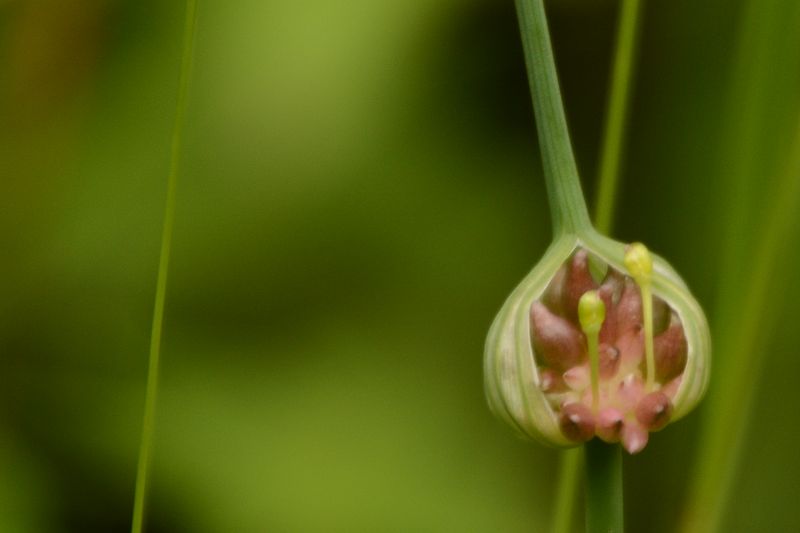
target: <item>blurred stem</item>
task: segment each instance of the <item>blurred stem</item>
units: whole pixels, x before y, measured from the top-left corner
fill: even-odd
[[[196,0],[187,0],[181,66],[171,147],[170,167],[167,182],[167,194],[163,224],[150,344],[144,414],[138,462],[132,523],[132,533],[139,533],[143,530],[144,514],[148,478],[155,423],[161,343],[166,295],[167,279],[175,213],[177,182],[182,142],[182,133],[187,102],[187,93],[191,69],[196,21]]]
[[[703,408],[698,445],[680,528],[687,533],[713,533],[721,528],[744,444],[750,415],[762,372],[768,358],[763,345],[773,324],[780,323],[776,306],[770,302],[770,295],[781,286],[785,247],[792,242],[792,228],[797,226],[800,204],[800,121],[793,135],[793,148],[785,170],[777,174],[772,192],[774,200],[762,224],[753,224],[752,201],[755,191],[771,181],[764,179],[757,143],[760,138],[770,139],[783,134],[763,124],[777,88],[766,82],[772,72],[784,72],[797,64],[800,33],[783,31],[800,25],[800,3],[793,4],[791,9],[776,0],[751,0],[743,5],[733,91],[730,97],[730,121],[724,141],[726,176],[729,188],[720,219],[726,232],[714,317],[716,353],[725,355],[716,359],[708,397]],[[748,238],[751,226],[757,233],[751,242]],[[775,40],[783,36],[787,38],[779,47]]]
[[[586,533],[622,533],[623,527],[622,458],[621,447],[617,444],[607,444],[597,439],[593,439],[585,445],[586,461]]]
[[[740,363],[728,370],[719,386],[718,395],[724,395],[725,406],[713,410],[714,416],[706,418],[684,518],[683,531],[690,533],[712,533],[719,530],[728,501],[734,473],[737,469],[754,400],[765,357],[753,354],[760,354],[759,342],[762,338],[764,325],[773,323],[777,310],[767,302],[784,246],[792,241],[792,230],[798,222],[797,212],[800,208],[800,119],[797,126],[790,160],[775,189],[777,199],[770,213],[753,259],[750,282],[740,308],[742,315],[738,329],[730,331],[728,341],[723,345],[725,355]]]
[[[620,164],[624,150],[624,145],[630,97],[631,81],[634,75],[636,54],[639,32],[640,8],[641,4],[640,0],[622,0],[619,15],[615,53],[609,91],[603,141],[599,168],[597,201],[595,217],[595,225],[601,233],[608,234],[611,229],[620,170]]]
[[[626,128],[630,95],[630,88],[635,69],[635,59],[638,42],[641,7],[643,0],[622,0],[620,8],[616,40],[616,47],[612,69],[598,181],[598,193],[595,209],[595,225],[599,232],[607,234],[612,232],[620,166]],[[562,452],[557,487],[552,533],[566,533],[570,531],[577,493],[578,481],[581,475],[582,450],[577,448]]]
[[[516,4],[528,76],[532,97],[553,225],[554,236],[592,229],[579,179],[568,131],[544,9],[543,0],[516,0]]]

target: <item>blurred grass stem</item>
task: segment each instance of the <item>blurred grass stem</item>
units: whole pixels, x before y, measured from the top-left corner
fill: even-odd
[[[777,185],[777,201],[770,213],[752,265],[751,278],[741,305],[744,315],[739,328],[730,332],[723,348],[727,356],[741,362],[726,373],[719,389],[730,393],[725,399],[725,405],[720,409],[715,402],[714,418],[706,417],[700,448],[684,517],[683,530],[688,533],[712,533],[720,529],[742,450],[758,383],[764,364],[764,357],[759,355],[758,343],[763,337],[763,328],[775,320],[777,311],[768,301],[771,289],[775,287],[775,271],[779,266],[782,248],[792,240],[792,230],[798,222],[797,212],[800,208],[800,119],[798,121],[790,160]]]
[[[537,130],[552,219],[554,238],[566,234],[592,230],[587,208],[581,188],[563,106],[543,3],[543,0],[516,0],[516,4],[528,76],[536,119]]]
[[[725,203],[726,213],[721,219],[727,231],[714,316],[716,352],[726,355],[716,363],[709,396],[704,407],[695,465],[689,483],[681,530],[687,533],[712,533],[721,529],[745,439],[750,415],[767,355],[760,344],[768,340],[768,329],[780,320],[776,306],[770,304],[770,296],[779,286],[783,267],[782,259],[785,246],[792,241],[792,231],[798,223],[797,211],[800,207],[800,123],[796,125],[791,155],[785,170],[778,172],[772,192],[773,203],[763,222],[754,225],[748,213],[752,208],[753,184],[770,183],[764,179],[758,141],[775,137],[774,131],[765,132],[764,120],[778,87],[763,82],[772,72],[783,73],[797,65],[799,35],[795,30],[788,34],[781,30],[796,28],[800,20],[800,3],[787,10],[776,0],[752,0],[744,4],[741,16],[742,26],[736,60],[729,114],[732,120],[724,143],[726,168],[731,169],[731,186]],[[751,237],[751,226],[757,232],[752,238],[750,250],[740,244]],[[783,35],[788,36],[784,46],[775,46],[775,39]]]
[[[595,225],[601,233],[608,234],[612,226],[622,157],[624,150],[624,144],[628,115],[631,87],[635,69],[636,53],[639,35],[639,24],[642,2],[638,0],[622,0],[620,8],[617,31],[616,46],[608,95],[607,108],[599,167],[598,182],[598,193],[596,202]]]
[[[175,214],[177,182],[182,144],[182,133],[186,110],[188,86],[191,70],[196,22],[196,0],[187,0],[183,47],[175,115],[171,146],[170,168],[167,183],[167,193],[163,224],[150,344],[145,402],[137,471],[132,524],[132,533],[140,533],[143,529],[147,486],[155,426],[161,344],[170,254]]]

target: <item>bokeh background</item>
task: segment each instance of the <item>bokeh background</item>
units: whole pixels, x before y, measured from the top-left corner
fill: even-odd
[[[558,453],[521,440],[490,415],[483,398],[481,357],[486,330],[506,295],[539,258],[549,241],[549,219],[513,2],[491,0],[201,1],[169,286],[148,527],[152,532],[540,532],[549,526]],[[6,0],[0,2],[0,395],[0,532],[129,531],[146,365],[184,14],[181,0]],[[756,362],[748,390],[723,391],[711,407],[661,432],[641,455],[626,459],[626,517],[630,531],[675,531],[705,423],[727,407],[725,395],[749,394],[753,410],[740,413],[745,436],[738,463],[728,471],[731,504],[724,512],[725,531],[800,531],[800,418],[797,414],[800,332],[797,324],[800,218],[788,208],[762,306],[746,306],[754,264],[776,203],[784,198],[793,137],[800,114],[800,18],[795,0],[656,0],[646,3],[625,167],[613,235],[623,240],[641,240],[673,263],[708,310],[718,347],[747,320],[759,335],[747,358]],[[592,200],[618,2],[609,0],[551,0],[548,7],[565,102],[587,197]],[[716,352],[715,372],[725,368],[726,353]]]

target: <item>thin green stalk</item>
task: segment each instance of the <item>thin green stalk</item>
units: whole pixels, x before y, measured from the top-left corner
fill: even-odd
[[[627,123],[631,87],[635,69],[635,58],[639,33],[640,8],[641,0],[623,0],[619,14],[616,47],[607,103],[607,112],[599,167],[597,199],[595,217],[595,225],[601,233],[608,234],[612,226],[616,195]]]
[[[753,260],[751,271],[751,282],[739,307],[740,315],[737,329],[731,332],[730,339],[718,348],[741,363],[725,374],[724,390],[731,393],[726,396],[724,406],[713,409],[714,417],[706,417],[696,469],[690,489],[687,509],[684,516],[683,530],[692,533],[712,533],[719,530],[729,498],[735,470],[739,462],[758,381],[764,365],[764,358],[759,349],[759,343],[765,334],[764,328],[775,321],[778,310],[767,301],[775,282],[775,272],[779,265],[782,249],[792,238],[792,229],[797,225],[800,206],[800,121],[795,135],[792,157],[776,188],[777,200],[769,216]]]
[[[519,20],[528,76],[536,118],[537,129],[555,236],[591,229],[591,225],[580,183],[568,131],[544,9],[543,0],[515,0]]]
[[[753,0],[745,3],[741,18],[743,25],[738,49],[734,87],[730,100],[732,119],[726,144],[725,163],[731,185],[721,219],[727,231],[714,316],[716,324],[715,352],[725,356],[717,358],[708,398],[704,407],[695,465],[689,483],[681,530],[687,533],[713,533],[720,530],[746,435],[747,423],[766,357],[760,345],[768,338],[770,325],[776,322],[778,309],[768,301],[780,280],[782,249],[791,239],[791,230],[798,222],[797,211],[800,207],[800,127],[795,134],[793,152],[787,168],[779,174],[773,193],[775,200],[764,223],[754,226],[751,217],[745,216],[752,207],[753,187],[760,188],[771,181],[763,179],[758,141],[782,134],[766,127],[764,121],[770,103],[785,82],[784,75],[774,83],[767,83],[772,72],[782,73],[796,63],[798,57],[797,34],[784,32],[800,23],[800,4],[787,11],[783,3],[773,0]],[[789,41],[778,47],[774,39],[786,35]],[[751,227],[759,233],[752,239]],[[751,247],[743,247],[742,242],[753,243]]]
[[[175,116],[171,146],[171,156],[169,173],[167,183],[167,194],[163,224],[150,344],[144,414],[138,462],[132,523],[132,533],[140,533],[143,529],[144,516],[148,477],[155,425],[161,342],[164,317],[168,271],[175,214],[177,182],[182,142],[182,133],[187,103],[187,96],[193,52],[196,21],[196,0],[187,0],[182,57]]]
[[[635,72],[635,60],[638,41],[642,0],[622,0],[620,8],[616,40],[616,44],[607,104],[607,111],[598,178],[598,194],[596,200],[594,223],[597,230],[604,234],[610,234],[613,228],[615,203],[619,181],[620,165],[625,137],[632,80]],[[562,452],[558,478],[552,533],[566,533],[570,531],[582,468],[582,450],[577,448]]]
[[[610,445],[596,439],[585,444],[586,466],[586,533],[622,533],[623,529],[622,453],[619,444]]]

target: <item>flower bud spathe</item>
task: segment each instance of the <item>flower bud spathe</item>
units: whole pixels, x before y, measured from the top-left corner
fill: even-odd
[[[643,245],[625,245],[592,232],[581,236],[567,235],[555,240],[537,265],[510,295],[492,324],[486,343],[484,362],[486,396],[493,412],[524,436],[558,447],[576,446],[597,436],[607,442],[619,442],[631,453],[638,453],[647,445],[649,434],[686,415],[700,400],[707,386],[710,358],[710,335],[704,314],[682,280],[664,260],[649,253]]]

